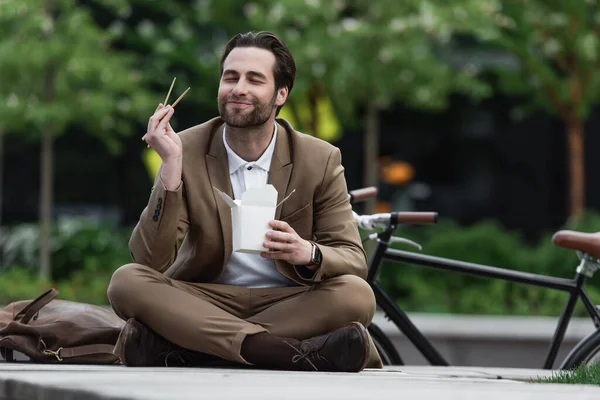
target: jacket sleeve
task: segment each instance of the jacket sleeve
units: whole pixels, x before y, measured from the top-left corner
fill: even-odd
[[[175,260],[179,249],[189,227],[188,209],[184,185],[182,182],[175,192],[167,190],[161,180],[159,170],[153,186],[148,204],[144,209],[139,220],[132,233],[129,243],[129,248],[134,262],[147,266],[160,272],[164,272]]]
[[[322,262],[319,268],[313,272],[302,266],[296,266],[296,272],[303,278],[310,281],[318,282],[331,277],[346,274],[356,275],[366,280],[367,274],[367,261],[350,203],[339,149],[334,148],[329,157],[324,174],[323,179],[314,196],[313,237],[322,254]]]

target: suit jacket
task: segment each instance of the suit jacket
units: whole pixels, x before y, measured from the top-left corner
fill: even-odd
[[[157,175],[149,200],[132,234],[129,245],[134,261],[157,270],[174,279],[193,282],[211,282],[220,275],[232,252],[231,208],[213,191],[213,186],[233,197],[226,151],[222,139],[224,122],[218,117],[179,133],[183,146],[183,166],[182,183],[176,191],[167,191]],[[274,264],[280,273],[303,286],[342,274],[351,274],[366,278],[367,272],[366,257],[352,213],[339,149],[322,140],[297,132],[284,119],[277,119],[278,127],[276,144],[270,168],[268,182],[278,190],[278,203],[294,189],[295,193],[277,209],[275,219],[286,221],[302,238],[315,241],[322,252],[322,263],[316,273],[277,259]]]

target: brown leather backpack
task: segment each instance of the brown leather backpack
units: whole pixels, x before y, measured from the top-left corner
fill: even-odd
[[[32,301],[18,301],[11,303],[0,311],[0,355],[7,361],[14,361],[13,351],[17,351],[29,357],[32,362],[49,363],[93,364],[113,364],[121,362],[112,352],[124,321],[110,309],[95,305],[55,299],[58,294],[57,289],[50,289]]]

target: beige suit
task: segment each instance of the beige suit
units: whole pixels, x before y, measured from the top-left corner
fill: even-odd
[[[241,344],[246,335],[267,331],[276,334],[301,339],[339,328],[354,319],[368,326],[375,309],[373,292],[365,281],[367,270],[366,258],[352,214],[339,150],[326,142],[295,131],[286,121],[278,119],[278,132],[268,180],[278,191],[278,203],[295,188],[295,193],[277,209],[275,218],[285,221],[304,239],[316,241],[322,253],[322,264],[315,273],[276,259],[276,267],[279,272],[299,285],[295,287],[271,289],[251,289],[211,284],[221,273],[232,251],[231,209],[213,190],[213,186],[233,197],[226,152],[222,139],[224,123],[219,117],[179,133],[183,146],[183,182],[177,191],[167,191],[157,177],[147,206],[133,232],[129,245],[135,263],[124,266],[115,272],[108,293],[113,309],[124,318],[136,317],[170,340],[182,346],[236,361],[245,362],[240,355]],[[381,365],[377,353],[373,351],[371,366]]]

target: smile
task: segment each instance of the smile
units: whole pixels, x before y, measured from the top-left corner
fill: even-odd
[[[251,103],[239,102],[231,101],[227,103],[237,107],[251,106],[253,104]]]

